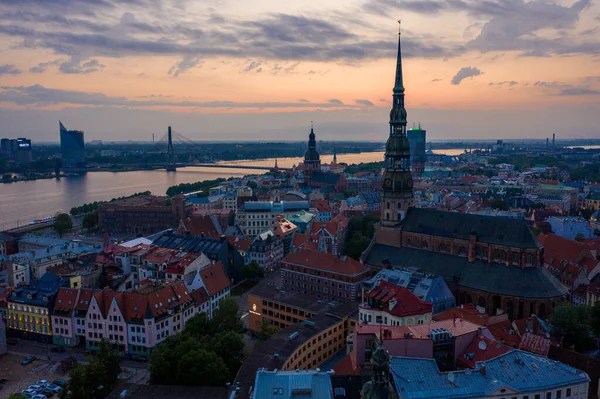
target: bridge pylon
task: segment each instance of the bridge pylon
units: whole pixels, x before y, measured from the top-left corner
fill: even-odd
[[[166,167],[166,171],[176,171],[176,166],[174,160],[174,155],[172,137],[172,131],[171,126],[168,126],[168,144],[167,148]]]

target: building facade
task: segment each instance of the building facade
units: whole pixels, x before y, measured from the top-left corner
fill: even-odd
[[[7,301],[8,311],[8,318],[7,323],[9,336],[45,343],[53,343],[53,334],[51,320],[51,315],[55,297],[61,287],[68,287],[69,281],[50,274],[45,274],[40,280],[32,280],[29,285],[21,285],[16,287],[11,293]]]
[[[103,232],[109,234],[126,234],[138,236],[148,235],[172,228],[177,228],[180,221],[186,217],[185,200],[183,196],[176,196],[171,199],[148,195],[144,195],[117,201],[103,203],[98,207],[99,229]]]
[[[80,169],[86,167],[86,154],[84,138],[84,132],[77,130],[67,130],[63,124],[59,120],[60,137],[61,149],[63,168],[67,168],[69,169],[76,168]]]
[[[291,253],[284,259],[281,270],[281,286],[286,290],[302,293],[324,301],[350,302],[355,301],[360,292],[359,287],[362,282],[371,275],[371,269],[350,257],[332,255],[324,252],[304,251]]]
[[[406,288],[384,281],[379,281],[375,287],[373,287],[365,297],[364,301],[359,307],[359,319],[360,323],[389,326],[406,326],[431,323],[432,315],[432,304],[422,300]]]
[[[413,127],[407,131],[407,136],[409,141],[410,147],[411,160],[412,172],[417,176],[422,175],[425,169],[426,157],[426,130],[422,129],[419,124],[419,127]]]
[[[236,223],[247,237],[254,237],[264,231],[275,223],[278,217],[282,215],[287,218],[302,210],[309,211],[309,201],[282,201],[278,202],[266,201],[253,201],[245,202],[241,208],[239,208],[236,214]]]

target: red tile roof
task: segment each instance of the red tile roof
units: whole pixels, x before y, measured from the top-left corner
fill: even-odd
[[[146,295],[149,311],[154,318],[164,314],[174,307],[188,303],[192,301],[192,299],[182,281],[177,281]]]
[[[333,368],[335,375],[358,375],[361,369],[356,365],[356,360],[352,353],[351,353],[346,356],[336,365]]]
[[[312,268],[313,269],[325,270],[331,272],[348,275],[355,275],[368,272],[370,268],[363,264],[349,257],[341,256],[341,257],[323,252],[310,251],[306,250],[304,251],[291,253],[284,259],[284,263]]]
[[[92,297],[97,290],[89,289],[80,289],[79,291],[79,295],[75,309],[79,311],[82,311],[87,312]]]
[[[203,233],[205,237],[209,237],[218,238],[220,234],[218,229],[210,215],[194,215],[182,220],[181,220],[179,228],[177,229],[177,233],[182,234],[188,232],[193,236],[201,236]]]
[[[247,252],[252,242],[251,240],[242,240],[237,237],[231,236],[225,236],[228,241],[236,250],[241,251]]]
[[[480,312],[475,305],[471,304],[464,304],[459,307],[455,307],[438,314],[433,315],[433,319],[437,321],[442,320],[452,320],[455,318],[461,318],[470,322],[483,326],[487,325],[489,321],[489,315],[485,312]]]
[[[476,336],[465,350],[463,354],[457,359],[457,367],[460,369],[475,368],[477,362],[491,360],[513,349],[508,346],[492,340],[484,336],[480,337]]]
[[[551,263],[551,258],[573,262],[577,262],[585,257],[592,258],[591,254],[585,243],[580,242],[566,238],[553,234],[547,234],[543,235],[539,235],[538,239],[542,245],[544,245],[544,259],[546,263]]]
[[[520,344],[518,348],[529,352],[547,357],[550,349],[551,344],[551,340],[548,338],[527,332],[522,336]]]
[[[196,290],[191,292],[190,295],[197,305],[201,305],[206,302],[211,298],[208,294],[208,293],[204,287],[200,287],[200,288]]]
[[[379,301],[384,305],[381,310],[395,317],[405,317],[415,315],[420,315],[432,312],[432,304],[428,302],[423,301],[406,288],[390,283],[382,279],[368,294],[369,298]],[[365,308],[365,303],[360,306]]]
[[[77,304],[77,300],[78,290],[70,288],[60,288],[54,300],[54,311],[65,312],[71,313],[74,309]]]
[[[331,207],[329,201],[325,200],[316,200],[312,201],[312,206],[321,212],[331,212]]]
[[[199,271],[203,282],[206,289],[208,293],[211,297],[223,290],[231,285],[231,283],[225,271],[221,262],[217,262],[217,263],[205,266]]]
[[[293,238],[293,247],[295,248],[305,250],[303,249],[309,250],[318,251],[319,244],[319,240],[317,236],[310,234],[304,234],[296,233]]]
[[[492,333],[496,340],[500,342],[515,348],[519,347],[520,341],[520,337],[513,329],[511,324],[509,320],[505,320],[500,322],[492,324],[487,326],[489,331]]]

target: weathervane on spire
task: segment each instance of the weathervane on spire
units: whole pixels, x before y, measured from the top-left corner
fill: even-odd
[[[311,129],[313,129],[313,121],[311,121]]]
[[[399,23],[399,35],[401,35],[401,20],[396,21]]]

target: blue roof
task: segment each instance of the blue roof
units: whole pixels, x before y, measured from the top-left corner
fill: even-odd
[[[435,360],[398,357],[393,357],[390,368],[396,388],[403,399],[435,399],[476,398],[488,396],[496,392],[509,394],[514,393],[528,393],[555,389],[585,383],[591,381],[586,373],[564,364],[541,356],[518,350],[513,350],[486,362],[477,362],[478,369],[449,372],[440,372]],[[485,371],[481,368],[485,364]]]
[[[286,211],[305,210],[309,210],[309,205],[308,201],[282,201],[278,203],[271,201],[249,201],[244,203],[244,209],[247,211],[252,211],[281,212]]]
[[[46,273],[38,280],[32,280],[29,285],[19,285],[12,291],[9,300],[11,302],[42,306],[48,306],[52,303],[53,298],[61,287],[69,287],[69,278],[64,278],[50,273]]]
[[[333,372],[323,372],[315,370],[283,371],[267,371],[263,369],[258,371],[256,375],[253,398],[256,399],[282,399],[296,397],[301,397],[304,399],[324,399],[331,398],[333,389],[330,376]]]

